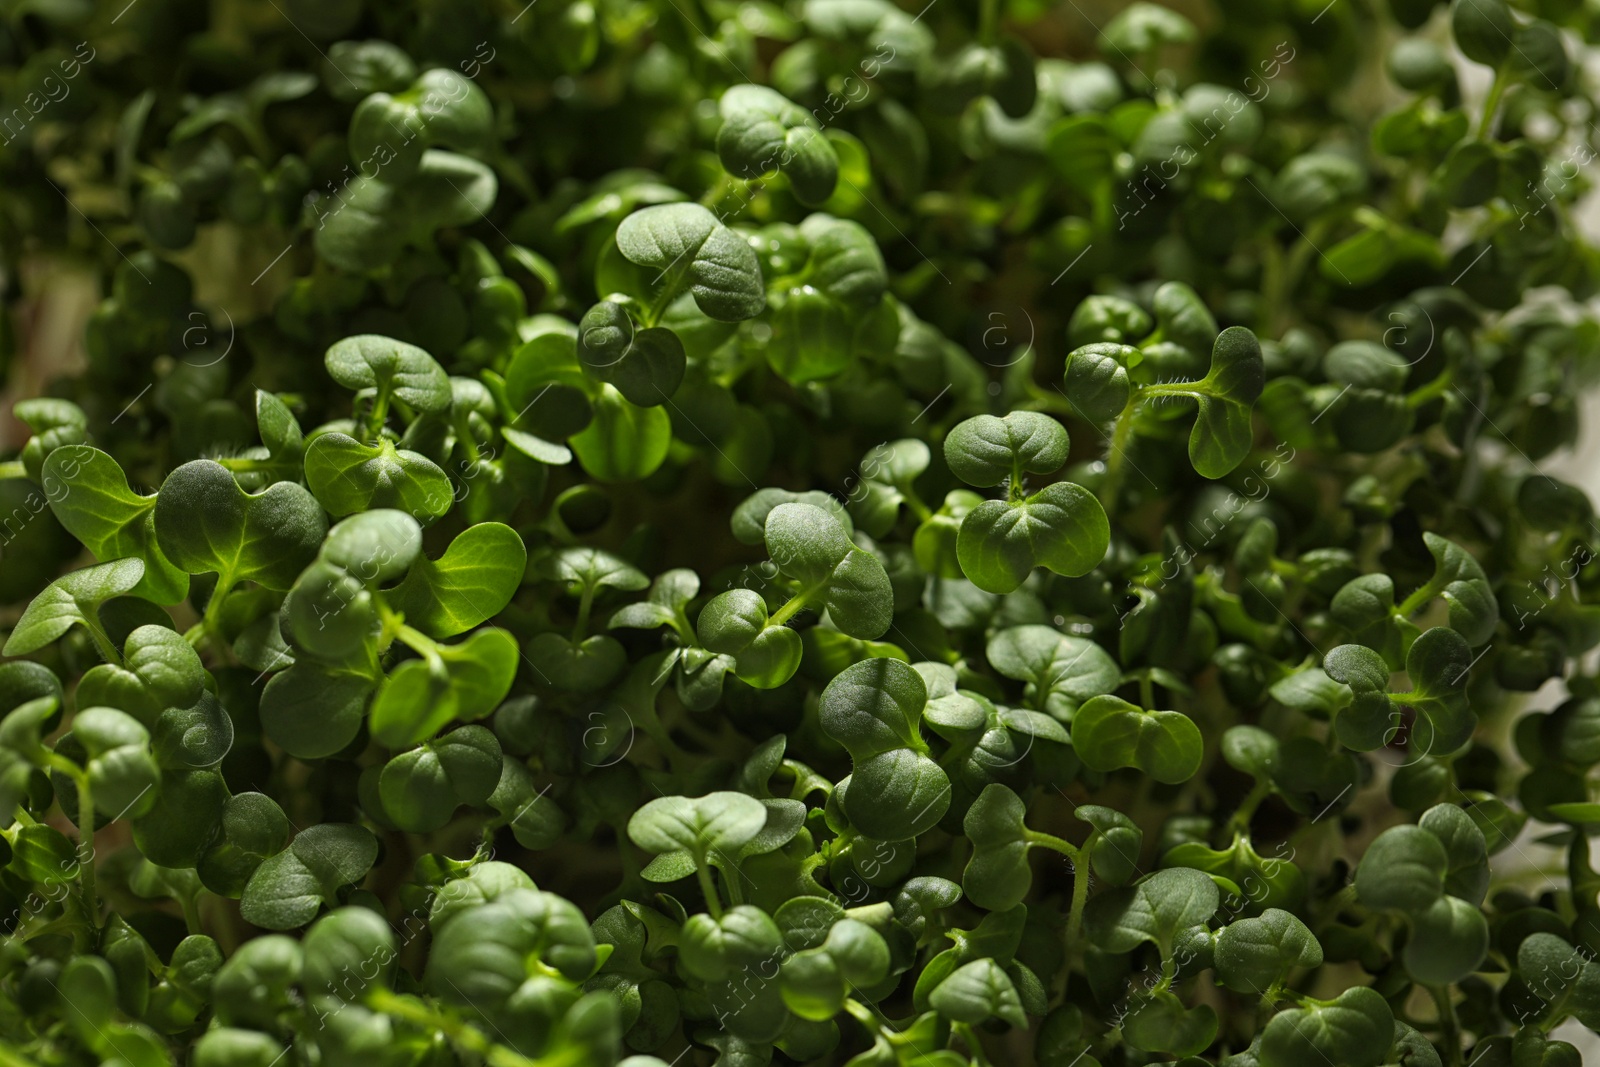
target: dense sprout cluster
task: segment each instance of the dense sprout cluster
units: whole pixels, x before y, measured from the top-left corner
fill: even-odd
[[[1577,439],[1579,397],[1600,370],[1600,255],[1574,227],[1598,117],[1579,62],[1600,20],[1577,0],[1240,0],[1184,7],[1007,0],[554,0],[472,3],[31,0],[0,5],[0,346],[16,395],[17,448],[0,467],[0,1065],[767,1067],[771,1064],[1314,1067],[1577,1067],[1574,1029],[1600,1027],[1600,886],[1587,841],[1600,822],[1597,527],[1588,496],[1534,466]],[[45,358],[81,335],[79,364]]]

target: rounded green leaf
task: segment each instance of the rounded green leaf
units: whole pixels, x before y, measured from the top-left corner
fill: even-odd
[[[717,134],[717,150],[724,167],[738,176],[751,180],[776,170],[787,176],[799,202],[817,207],[834,192],[839,166],[834,150],[818,129],[813,115],[770,88],[745,83],[726,90],[718,105],[724,123]]]
[[[1262,1067],[1303,1067],[1307,1064],[1327,1061],[1351,1067],[1375,1067],[1384,1062],[1394,1035],[1393,1013],[1380,993],[1369,987],[1358,987],[1344,991],[1330,1003],[1282,1011],[1272,1017],[1262,1032],[1257,1057]]]
[[[872,658],[851,665],[834,677],[824,691],[818,708],[823,729],[850,752],[854,768],[844,802],[844,813],[861,833],[884,841],[911,839],[936,824],[950,804],[950,783],[943,770],[927,755],[928,747],[919,730],[928,694],[919,672],[899,660]]]
[[[943,448],[946,461],[953,473],[967,483],[979,487],[997,486],[1007,479],[1020,480],[1022,473],[1045,474],[1053,472],[1065,462],[1070,446],[1068,432],[1053,418],[1040,412],[1016,411],[1002,418],[988,415],[975,416],[958,424],[945,439]]]
[[[583,430],[570,438],[571,447],[586,471],[599,482],[614,483],[638,481],[652,474],[665,460],[672,435],[670,417],[662,407],[638,407],[628,401],[613,385],[603,385],[593,404],[593,418]]]
[[[1259,917],[1239,919],[1218,932],[1214,940],[1214,960],[1218,977],[1224,985],[1239,992],[1260,996],[1286,979],[1293,968],[1315,968],[1323,962],[1323,949],[1308,927],[1295,915],[1277,908],[1267,908]]]
[[[1018,1028],[1027,1027],[1027,1020],[1015,987],[1006,972],[992,959],[979,959],[961,966],[933,990],[929,998],[929,1005],[950,1021],[975,1024],[998,1018]]]
[[[962,885],[967,897],[979,906],[992,911],[1005,911],[1023,902],[1031,887],[1032,879],[1027,856],[1026,808],[1014,792],[1002,784],[989,784],[968,810],[962,827],[974,848],[962,877]]]
[[[1215,881],[1204,872],[1188,867],[1174,867],[1153,872],[1132,886],[1101,893],[1092,898],[1084,916],[1086,931],[1093,942],[1109,952],[1129,953],[1145,942],[1152,942],[1169,953],[1180,934],[1204,925],[1220,905],[1220,894]]]
[[[722,224],[712,212],[697,204],[677,203],[643,208],[630,214],[617,229],[616,243],[623,256],[632,263],[653,269],[654,306],[665,308],[682,291],[689,290],[700,310],[713,319],[735,322],[757,316],[767,305],[760,267],[753,250],[738,234]]]
[[[5,656],[21,656],[38,650],[61,638],[75,625],[83,625],[94,631],[99,630],[98,607],[112,598],[129,594],[143,579],[146,565],[139,558],[127,558],[72,571],[54,580],[32,600],[14,626],[2,651]]]
[[[830,512],[807,503],[780,503],[767,514],[764,539],[770,556],[783,574],[801,584],[800,596],[826,607],[834,624],[848,635],[870,641],[883,635],[891,625],[894,599],[886,571],[875,556],[853,544],[841,523]]]
[[[405,615],[407,623],[438,639],[453,637],[491,619],[506,607],[517,591],[526,568],[527,552],[521,538],[510,527],[492,521],[471,526],[456,536],[442,556],[435,560],[420,555],[399,585],[383,594],[389,606]]]
[[[1091,640],[1064,634],[1050,626],[1030,624],[999,630],[990,637],[986,649],[986,657],[995,670],[1007,677],[1029,683],[1024,695],[1031,706],[1040,707],[1063,720],[1069,720],[1079,705],[1092,697],[1111,692],[1121,681],[1121,670],[1110,654]]]
[[[1446,985],[1458,982],[1476,970],[1486,957],[1489,949],[1489,926],[1476,904],[1451,895],[1443,895],[1413,917],[1411,933],[1403,954],[1406,969],[1417,982],[1432,985]]]
[[[163,554],[155,526],[156,496],[144,496],[132,490],[122,469],[111,456],[85,444],[68,444],[51,450],[44,458],[39,478],[44,494],[61,525],[81,542],[99,560],[106,561],[138,556],[146,564],[145,576],[133,592],[161,604],[177,603],[188,593],[188,577]]]
[[[499,780],[502,768],[500,744],[492,733],[481,726],[463,726],[432,742],[396,756],[385,765],[378,781],[384,813],[399,828],[414,833],[427,833],[446,826],[458,805],[484,806]]]
[[[633,814],[628,823],[628,835],[637,846],[656,854],[685,851],[703,861],[712,852],[731,856],[763,830],[767,820],[767,809],[759,800],[738,792],[715,792],[696,798],[679,796],[659,797],[647,803]]]
[[[1078,709],[1072,724],[1072,744],[1085,765],[1095,770],[1108,771],[1124,767],[1137,767],[1159,782],[1176,783],[1187,780],[1198,770],[1204,743],[1194,721],[1178,712],[1145,710],[1115,696],[1104,695],[1092,698]]]
[[[325,354],[325,365],[335,381],[351,390],[372,389],[388,393],[419,412],[443,412],[449,408],[452,396],[448,378],[443,369],[431,355],[421,348],[395,339],[372,334],[363,334],[345,338],[332,345]]]
[[[271,677],[262,693],[260,711],[262,727],[267,736],[291,755],[301,759],[316,759],[332,755],[349,745],[355,738],[363,722],[366,705],[373,688],[371,681],[359,676],[328,673],[316,665],[298,663]]]
[[[1110,527],[1103,508],[1093,494],[1071,482],[1056,482],[1021,501],[984,501],[963,518],[957,538],[957,555],[964,575],[982,590],[997,593],[1008,593],[1022,584],[1037,565],[1072,578],[1086,573],[1101,562],[1109,545]]]
[[[210,460],[195,460],[178,467],[165,479],[155,504],[155,530],[163,551],[174,564],[191,574],[217,573],[219,589],[226,590],[239,581],[251,580],[273,590],[287,590],[316,554],[327,531],[327,519],[317,499],[297,482],[276,482],[259,494],[246,493],[223,466]]]
[[[1251,412],[1263,389],[1265,372],[1260,346],[1254,333],[1244,327],[1232,326],[1218,334],[1212,351],[1210,371],[1194,391],[1200,407],[1189,441],[1189,454],[1194,470],[1204,478],[1216,479],[1224,477],[1243,461],[1253,442]]]
[[[1204,1051],[1216,1037],[1218,1022],[1216,1010],[1206,1003],[1189,1009],[1172,993],[1164,990],[1137,999],[1122,1024],[1124,1038],[1129,1047],[1148,1052],[1168,1053],[1180,1056],[1192,1056]]]
[[[1079,347],[1068,354],[1063,386],[1066,396],[1076,411],[1089,421],[1100,423],[1107,422],[1122,414],[1132,393],[1127,370],[1139,362],[1141,355],[1137,349],[1121,344],[1101,342]]]
[[[374,509],[355,514],[334,525],[329,531],[319,552],[321,559],[346,571],[368,586],[385,585],[406,573],[421,553],[422,531],[416,519],[402,511],[390,509]]]
[[[585,314],[579,325],[577,356],[586,371],[598,380],[615,386],[629,402],[645,408],[665,403],[677,390],[684,377],[686,358],[682,342],[671,330],[660,327],[638,327],[626,307],[611,301],[600,301]]]
[[[305,459],[306,480],[318,502],[332,515],[341,516],[379,508],[393,508],[407,513],[420,522],[429,522],[447,513],[454,500],[454,491],[445,472],[422,454],[398,448],[385,438],[368,446],[339,431],[320,434],[308,446]]]
[[[368,987],[386,982],[390,966],[397,953],[393,931],[383,917],[369,908],[348,906],[329,913],[313,924],[304,937],[302,983],[308,992],[332,995],[354,1000]]]
[[[1451,27],[1458,49],[1470,60],[1496,68],[1510,55],[1517,32],[1517,24],[1508,5],[1501,0],[1454,0],[1451,9]]]
[[[1390,909],[1416,914],[1428,908],[1441,896],[1448,867],[1448,856],[1439,838],[1420,827],[1404,825],[1389,828],[1373,840],[1362,857],[1355,876],[1355,886],[1360,899],[1370,907]]]

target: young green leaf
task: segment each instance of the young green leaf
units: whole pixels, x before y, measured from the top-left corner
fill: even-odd
[[[390,396],[421,412],[441,412],[448,409],[451,399],[449,381],[442,367],[424,349],[395,339],[372,334],[363,334],[345,338],[331,346],[325,354],[325,364],[330,375],[341,385],[352,390],[375,389],[380,407]]]
[[[887,575],[877,557],[853,544],[842,525],[828,512],[807,503],[785,503],[770,510],[765,523],[765,542],[770,556],[782,574],[800,585],[795,598],[804,606],[825,608],[835,626],[855,638],[874,639],[883,635],[891,625],[893,600]]]
[[[843,808],[852,825],[868,836],[888,841],[911,839],[936,824],[950,805],[950,779],[929,754],[929,747],[921,735],[920,724],[928,693],[920,675],[908,665],[891,659],[868,659],[844,669],[824,689],[818,711],[824,730],[849,751],[854,766]]]
[[[590,308],[579,324],[577,356],[586,371],[600,381],[613,385],[630,403],[644,408],[663,404],[676,392],[683,379],[686,363],[684,348],[677,335],[664,327],[638,327],[624,305],[606,299]]]
[[[749,245],[705,208],[694,204],[665,204],[638,210],[623,220],[616,233],[617,247],[628,261],[656,272],[651,280],[650,305],[658,316],[683,290],[690,292],[700,310],[713,319],[736,322],[759,315],[766,305],[760,267]],[[655,324],[647,315],[647,325]]]
[[[428,833],[447,824],[458,805],[485,806],[501,775],[501,747],[494,735],[482,726],[463,726],[436,740],[395,756],[385,765],[378,781],[384,814],[399,827],[413,833]]]
[[[54,448],[42,461],[40,478],[57,519],[100,561],[131,557],[141,558],[146,565],[145,576],[133,592],[161,604],[175,604],[188,593],[188,577],[163,554],[155,527],[156,495],[144,496],[132,491],[121,468],[111,456],[85,444],[73,444]]]
[[[1056,482],[1021,500],[982,502],[962,519],[957,540],[957,557],[964,575],[982,590],[1002,594],[1017,589],[1037,565],[1069,578],[1090,572],[1104,557],[1110,538],[1109,522],[1099,501],[1087,489],[1070,482]]]
[[[739,177],[752,180],[775,171],[783,173],[801,204],[817,207],[833,193],[839,170],[837,157],[827,138],[822,135],[812,114],[771,89],[749,83],[728,88],[718,104],[723,123],[717,134],[717,150],[724,167]]]
[[[326,823],[308,827],[293,838],[289,848],[265,860],[251,877],[241,898],[240,909],[246,920],[271,930],[295,929],[311,921],[324,904],[334,905],[339,889],[362,880],[378,857],[378,842],[366,828],[351,824]]]
[[[1220,930],[1215,937],[1215,966],[1220,981],[1231,990],[1262,997],[1286,980],[1294,968],[1315,968],[1322,964],[1324,958],[1322,946],[1306,925],[1295,915],[1277,908],[1268,908],[1257,917],[1239,919]]]
[[[1262,1067],[1302,1067],[1306,1063],[1326,1059],[1353,1067],[1375,1067],[1383,1062],[1394,1035],[1394,1015],[1380,993],[1370,987],[1356,987],[1347,990],[1329,1002],[1316,1002],[1312,1006],[1281,1011],[1270,1019],[1261,1034],[1258,1057]]]
[[[1220,905],[1220,892],[1211,877],[1193,868],[1176,867],[1152,872],[1134,885],[1101,893],[1092,898],[1084,915],[1085,929],[1094,943],[1111,952],[1130,952],[1146,941],[1157,945],[1165,957],[1170,954],[1180,935],[1205,925]]]
[[[569,439],[572,448],[586,472],[599,482],[612,483],[639,481],[654,473],[665,460],[671,440],[671,419],[661,406],[639,407],[628,401],[619,390],[609,384],[603,386],[593,402],[592,418],[583,429]]]
[[[1263,389],[1265,372],[1261,349],[1254,333],[1244,327],[1232,326],[1218,334],[1212,349],[1210,369],[1205,377],[1197,382],[1164,384],[1147,388],[1150,396],[1192,396],[1198,403],[1198,415],[1189,439],[1189,457],[1196,472],[1205,478],[1216,479],[1226,476],[1244,460],[1253,442],[1251,412]]]
[[[991,636],[986,647],[986,657],[995,670],[1006,677],[1025,682],[1024,699],[1030,706],[1044,710],[1063,722],[1068,722],[1081,704],[1091,698],[1109,693],[1121,682],[1121,670],[1109,653],[1088,639],[1064,634],[1048,626],[1031,624],[1001,629]]]
[[[164,482],[155,507],[155,529],[163,551],[177,566],[191,574],[216,573],[216,597],[241,581],[253,581],[272,590],[287,590],[314,557],[327,531],[327,520],[316,498],[296,482],[276,482],[257,495],[244,492],[226,469],[211,460],[195,460],[174,470]]]
[[[951,1021],[972,1024],[980,1023],[997,1018],[1019,1028],[1026,1027],[1027,1021],[1015,987],[1006,972],[991,959],[980,959],[963,965],[937,986],[929,996],[930,1006]]]
[[[31,601],[12,629],[2,652],[8,656],[26,655],[57,641],[75,625],[82,625],[94,635],[103,655],[115,660],[115,649],[104,635],[98,616],[99,607],[112,598],[131,594],[143,579],[145,565],[141,559],[127,558],[73,571],[53,581]]]
[[[1148,711],[1113,695],[1100,695],[1092,698],[1079,707],[1072,721],[1072,739],[1075,750],[1086,765],[1096,770],[1109,771],[1124,767],[1136,767],[1160,782],[1177,783],[1192,777],[1200,766],[1203,744],[1199,730],[1192,719],[1175,711]]]
[[[326,432],[314,437],[305,453],[306,482],[322,507],[337,518],[375,508],[392,508],[406,512],[422,522],[429,522],[447,513],[456,495],[445,472],[421,453],[398,448],[386,438],[367,445],[342,432]]]
[[[761,832],[767,821],[767,809],[758,800],[737,792],[716,792],[697,798],[677,796],[656,798],[639,809],[628,821],[628,835],[639,847],[656,854],[687,852],[698,863],[703,863],[714,853],[734,855]]]
[[[1070,445],[1068,433],[1056,420],[1042,413],[1018,410],[1004,417],[976,416],[957,425],[944,440],[944,454],[951,471],[969,485],[985,488],[999,485],[1008,480],[1019,484],[1025,474],[1048,474],[1058,469],[1066,460]]]
[[[443,639],[463,633],[494,617],[510,602],[520,584],[526,567],[527,553],[521,538],[508,526],[493,522],[473,525],[456,536],[442,556],[435,560],[419,556],[399,585],[383,594],[392,609],[405,614],[407,622],[434,638]]]

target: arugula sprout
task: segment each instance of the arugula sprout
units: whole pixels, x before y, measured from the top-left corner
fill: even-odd
[[[956,549],[962,572],[976,585],[989,592],[1006,593],[1020,586],[1037,565],[1072,578],[1088,572],[1102,559],[1109,541],[1109,525],[1103,509],[1090,492],[1070,481],[1054,482],[1028,496],[1024,487],[1024,474],[1050,474],[1064,463],[1071,443],[1067,431],[1046,414],[1022,411],[999,418],[979,415],[956,426],[944,441],[944,457],[951,471],[966,483],[982,488],[1005,485],[1008,499],[984,501],[966,513],[960,523]]]
[[[722,165],[731,173],[750,180],[778,170],[787,178],[799,202],[816,207],[831,197],[838,179],[839,162],[834,150],[810,113],[763,85],[736,85],[724,92],[718,106],[723,122],[715,143]]]
[[[1225,5],[1227,18],[1120,0],[1077,33],[1051,4],[549,0],[531,6],[285,2],[269,19],[218,6],[142,0],[123,13],[79,2],[15,5],[0,83],[0,369],[13,402],[0,456],[0,1065],[482,1064],[491,1067],[994,1067],[1564,1066],[1593,1060],[1600,1015],[1592,838],[1600,822],[1600,568],[1588,489],[1540,469],[1582,441],[1600,350],[1600,265],[1583,206],[1593,180],[1592,4],[1485,1]]]

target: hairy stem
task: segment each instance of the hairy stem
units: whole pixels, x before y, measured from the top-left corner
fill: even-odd
[[[1113,512],[1118,498],[1123,471],[1124,458],[1131,437],[1134,411],[1139,395],[1137,391],[1131,394],[1122,412],[1117,418],[1106,461],[1106,468],[1099,496],[1103,508],[1109,513]]]

